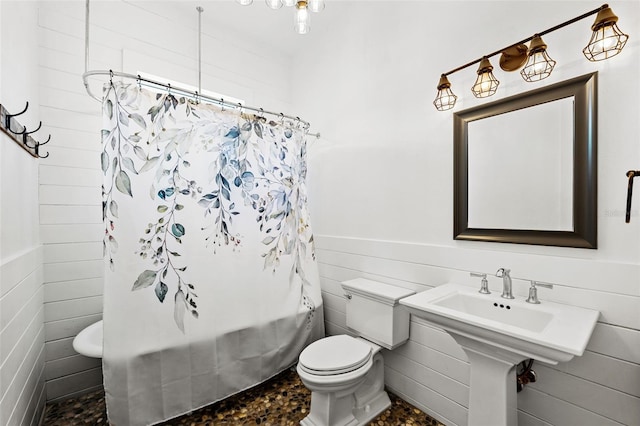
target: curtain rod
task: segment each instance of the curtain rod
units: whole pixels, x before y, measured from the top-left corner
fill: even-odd
[[[278,117],[281,119],[288,119],[301,124],[307,131],[310,127],[310,123],[299,118],[254,107],[249,106],[245,106],[239,103],[233,103],[220,99],[202,94],[186,89],[159,82],[136,75],[110,70],[88,70],[89,64],[89,39],[90,17],[89,8],[90,4],[90,0],[86,0],[85,5],[85,71],[82,76],[83,82],[86,90],[90,97],[102,103],[102,99],[97,96],[91,91],[88,80],[89,77],[100,75],[107,76],[111,79],[115,77],[134,79],[140,84],[144,83],[149,86],[173,91],[192,98],[198,101],[203,101],[224,107],[241,111],[246,110],[252,111],[260,115],[267,114]],[[320,139],[320,133],[311,133],[307,132],[307,135]],[[201,11],[197,9],[199,13],[199,20]]]
[[[306,130],[310,127],[309,123],[299,118],[254,107],[245,106],[240,103],[235,103],[226,101],[222,98],[217,98],[200,94],[198,92],[172,85],[168,83],[163,83],[136,75],[127,73],[109,70],[92,70],[84,73],[82,77],[86,89],[89,95],[94,99],[101,102],[103,100],[95,95],[91,90],[87,79],[92,76],[102,75],[111,78],[116,77],[132,79],[147,86],[163,89],[190,97],[198,101],[202,101],[217,105],[221,107],[242,111],[247,110],[255,112],[260,116],[267,114],[278,117],[282,119],[287,119],[301,123]],[[310,136],[320,137],[319,133],[314,134],[306,133]]]

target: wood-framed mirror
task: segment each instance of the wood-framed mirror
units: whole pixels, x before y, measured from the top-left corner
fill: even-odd
[[[597,249],[597,73],[592,73],[562,82],[454,113],[454,239]]]

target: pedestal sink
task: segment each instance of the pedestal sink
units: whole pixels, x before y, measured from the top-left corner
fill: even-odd
[[[599,316],[598,311],[544,301],[538,305],[529,304],[522,299],[504,299],[498,294],[480,294],[474,288],[453,283],[449,283],[399,300],[411,313],[432,323],[448,332],[464,350],[470,362],[470,388],[468,422],[469,426],[517,426],[516,379],[515,365],[530,358],[552,364],[568,361],[583,354]]]

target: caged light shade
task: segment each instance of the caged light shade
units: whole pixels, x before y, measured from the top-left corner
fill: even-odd
[[[445,74],[442,74],[437,87],[438,91],[437,95],[433,103],[438,111],[444,111],[454,108],[457,98],[457,97],[451,90],[451,85]]]
[[[490,96],[496,93],[499,83],[499,82],[492,73],[493,67],[488,59],[485,55],[480,62],[477,72],[478,76],[475,83],[471,89],[474,95],[478,98],[482,98]]]
[[[520,72],[523,79],[528,82],[532,82],[539,81],[550,76],[551,73],[557,62],[550,58],[547,52],[547,46],[539,35],[536,34],[532,40],[529,49],[527,62]]]
[[[604,5],[602,9],[599,11],[591,28],[593,31],[588,45],[583,49],[583,53],[588,60],[593,61],[598,61],[607,59],[616,55],[622,51],[628,39],[628,35],[624,34],[617,26],[618,17],[612,11],[610,7]]]

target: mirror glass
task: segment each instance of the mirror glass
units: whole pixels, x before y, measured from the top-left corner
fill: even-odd
[[[471,228],[490,228],[573,231],[572,209],[573,199],[572,191],[573,149],[573,96],[551,102],[474,121],[468,124],[469,210],[468,222]]]
[[[467,240],[589,248],[597,248],[597,72],[454,113],[454,239]]]

